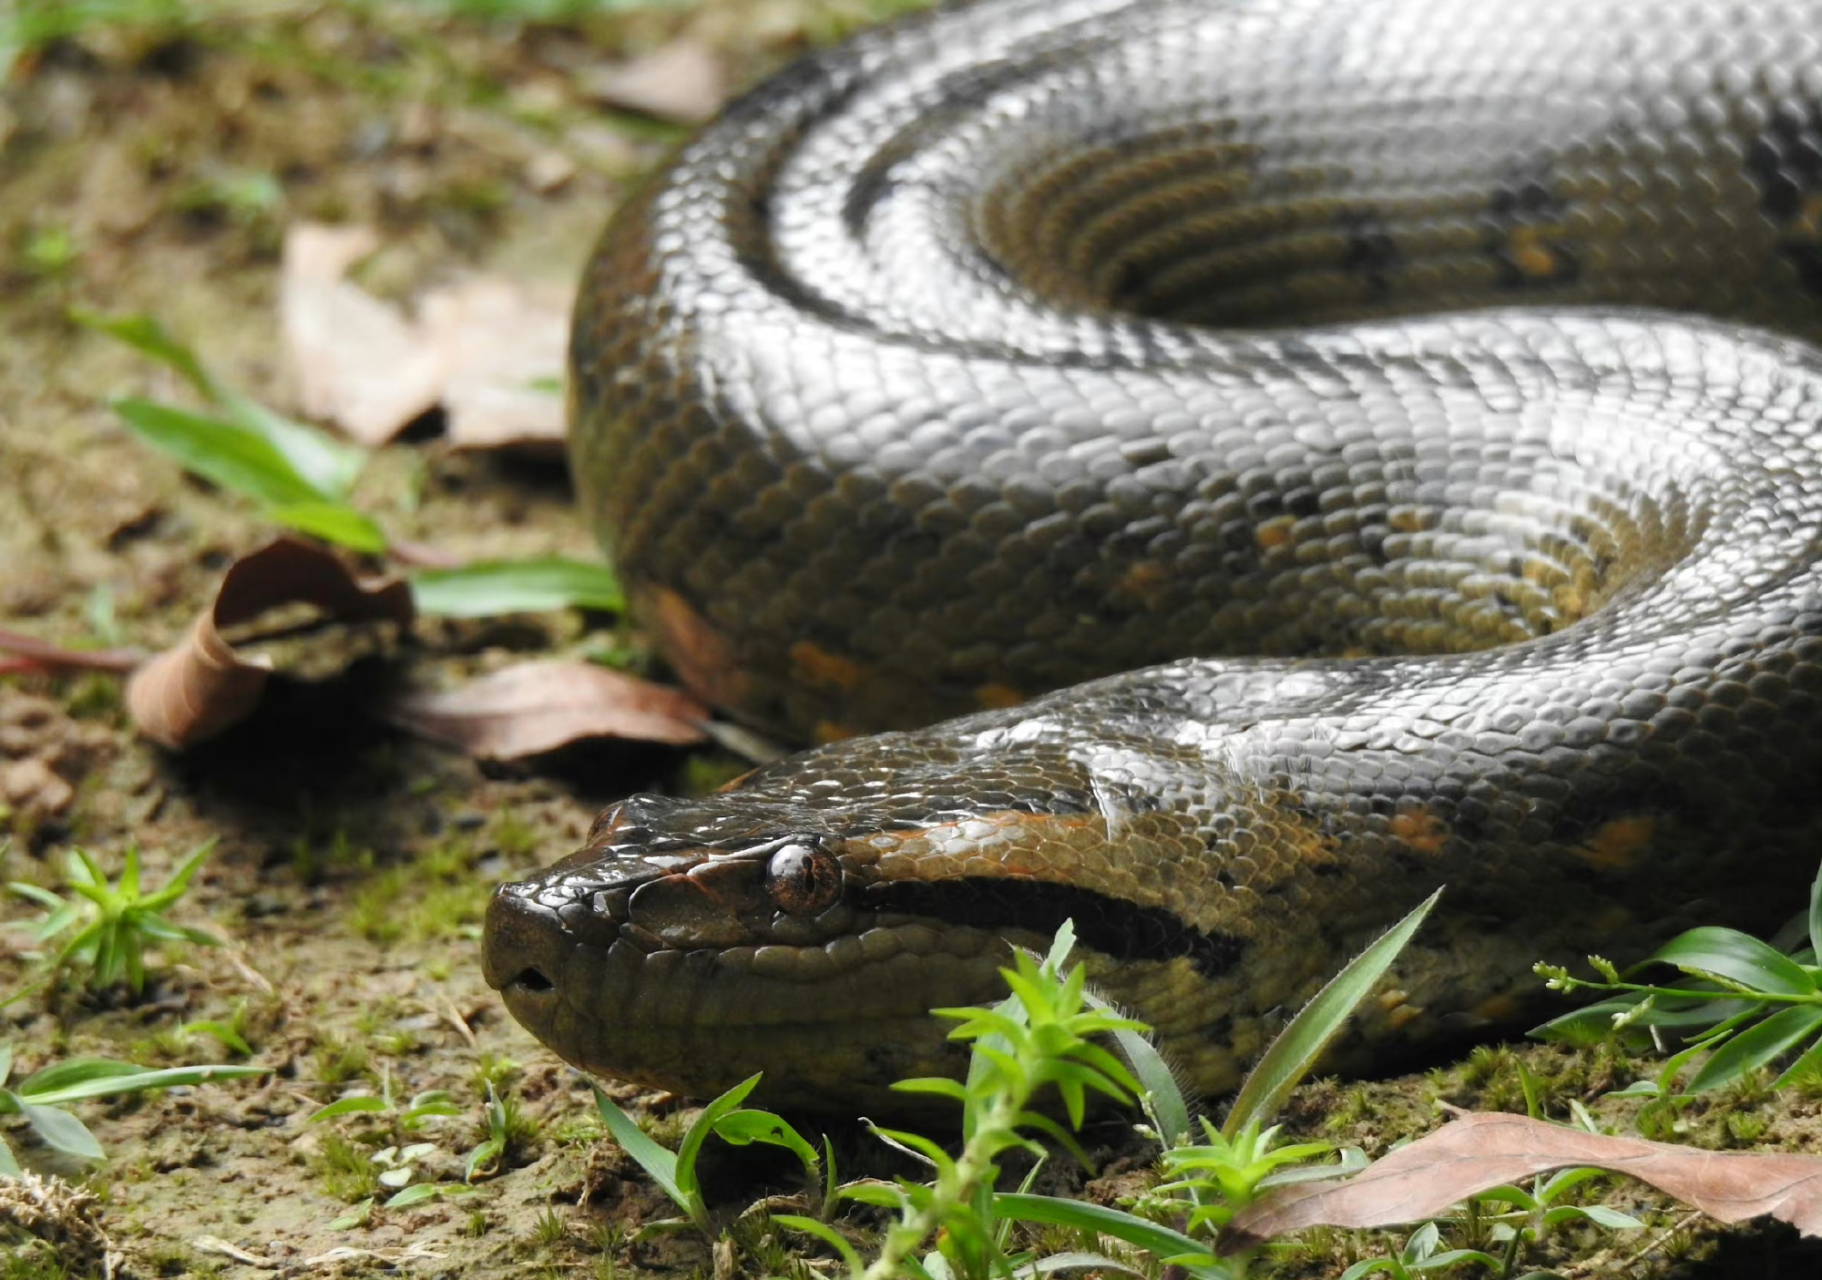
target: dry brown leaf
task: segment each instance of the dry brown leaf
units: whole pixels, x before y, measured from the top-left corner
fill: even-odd
[[[1598,1134],[1503,1113],[1460,1113],[1457,1119],[1381,1159],[1353,1177],[1285,1186],[1239,1212],[1223,1232],[1220,1248],[1225,1253],[1246,1249],[1288,1232],[1318,1225],[1364,1228],[1410,1223],[1436,1217],[1467,1197],[1527,1177],[1569,1167],[1592,1166],[1637,1178],[1726,1224],[1768,1214],[1796,1226],[1803,1235],[1822,1235],[1822,1158],[1794,1155],[1716,1152],[1634,1138]]]
[[[379,246],[378,234],[365,227],[340,228],[307,223],[290,226],[285,237],[281,283],[281,320],[296,374],[301,402],[306,414],[336,423],[352,438],[371,447],[387,442],[405,425],[437,404],[447,371],[439,352],[423,342],[415,326],[396,308],[377,299],[344,278],[349,267]]]
[[[634,60],[585,72],[579,79],[583,92],[603,104],[685,124],[704,122],[719,108],[727,93],[725,70],[712,49],[699,41],[681,38]]]
[[[707,710],[682,691],[657,685],[586,662],[549,659],[506,668],[447,692],[414,694],[397,699],[384,713],[387,719],[410,732],[483,759],[510,760],[540,754],[585,739],[607,737],[687,746],[707,739],[699,723],[707,718]]]
[[[369,446],[385,443],[419,415],[441,403],[449,411],[448,435],[458,447],[555,446],[563,437],[563,401],[546,383],[561,377],[572,292],[567,289],[538,289],[482,276],[426,294],[415,321],[343,278],[347,269],[379,243],[372,230],[297,224],[286,233],[281,310],[305,412],[334,422],[352,437]]]
[[[406,624],[415,616],[409,585],[397,578],[359,579],[339,556],[318,545],[285,535],[236,561],[225,573],[214,604],[198,617],[181,643],[149,660],[132,676],[127,688],[127,706],[141,734],[169,749],[181,750],[213,738],[252,714],[273,671],[269,658],[242,658],[222,636],[220,631],[248,621],[282,604],[311,604],[330,617],[344,622],[385,621]]]
[[[560,379],[564,365],[573,290],[529,287],[495,279],[479,277],[427,295],[420,310],[420,333],[445,363],[441,399],[448,416],[446,435],[457,448],[489,449],[513,446],[560,445],[565,435],[564,401],[559,388],[547,384]]]

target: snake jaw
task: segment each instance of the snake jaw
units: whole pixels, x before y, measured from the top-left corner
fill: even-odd
[[[758,1070],[767,1073],[763,1096],[775,1104],[817,1109],[843,1105],[878,1105],[893,1079],[953,1072],[958,1068],[929,1008],[992,998],[1005,955],[1003,940],[987,929],[942,929],[936,922],[868,906],[871,852],[866,843],[798,829],[725,848],[680,848],[663,821],[639,825],[599,823],[594,843],[529,879],[500,886],[488,910],[483,971],[517,1020],[569,1062],[588,1070],[703,1097],[719,1092]]]

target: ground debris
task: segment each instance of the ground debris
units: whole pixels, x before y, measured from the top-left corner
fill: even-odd
[[[112,1278],[120,1258],[97,1221],[101,1202],[96,1195],[53,1176],[43,1177],[28,1171],[17,1177],[0,1177],[0,1241],[18,1233],[51,1248],[71,1275],[94,1274]]]

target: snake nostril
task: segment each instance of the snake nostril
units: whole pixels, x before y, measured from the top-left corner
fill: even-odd
[[[554,990],[554,983],[540,970],[534,967],[528,967],[519,971],[512,980],[511,984],[531,993],[546,993]]]

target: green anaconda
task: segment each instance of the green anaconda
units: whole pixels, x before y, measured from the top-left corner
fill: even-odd
[[[701,1095],[762,1069],[774,1102],[874,1106],[886,1081],[958,1067],[928,1008],[993,999],[1008,942],[1037,946],[1068,916],[1103,991],[1149,1020],[1195,1086],[1228,1088],[1278,1023],[1369,937],[1446,881],[1444,903],[1341,1049],[1340,1064],[1387,1060],[1535,1015],[1533,960],[1632,956],[1692,923],[1773,926],[1799,908],[1822,845],[1822,356],[1822,136],[1822,1],[1692,0],[1002,0],[910,19],[799,62],[731,106],[619,213],[585,276],[572,336],[573,468],[584,507],[685,682],[744,720],[824,743],[707,798],[632,797],[603,813],[580,852],[497,892],[487,919],[486,972],[516,1017],[573,1064]]]

